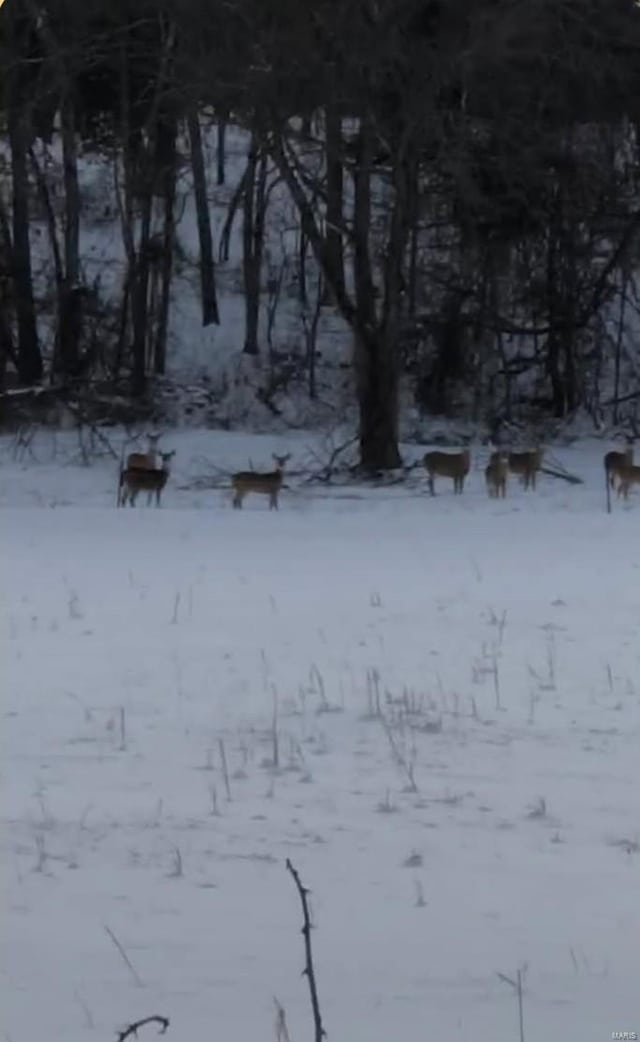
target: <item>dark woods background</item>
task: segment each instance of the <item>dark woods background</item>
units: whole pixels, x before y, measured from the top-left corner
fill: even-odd
[[[172,288],[178,249],[178,179],[188,169],[197,211],[202,322],[219,323],[216,259],[225,260],[225,240],[213,243],[207,185],[225,183],[227,127],[243,127],[249,140],[246,168],[230,205],[242,220],[245,353],[261,356],[265,349],[260,302],[272,185],[288,192],[297,214],[296,284],[303,310],[305,393],[316,394],[315,334],[320,307],[337,311],[352,333],[362,462],[373,469],[397,466],[399,393],[407,383],[421,409],[448,415],[463,406],[491,425],[516,413],[563,418],[581,408],[617,424],[635,407],[640,393],[640,299],[636,278],[640,256],[640,7],[628,0],[307,0],[6,0],[0,12],[0,374],[3,389],[46,381],[56,387],[96,385],[143,400],[165,368]],[[86,279],[79,243],[85,212],[78,157],[98,152],[115,167],[112,206],[121,228],[127,269],[116,290],[105,291]],[[48,239],[51,285],[36,285],[33,272],[33,215]],[[55,144],[59,163],[57,196],[38,141]],[[206,164],[202,135],[213,127],[218,146],[215,170]],[[50,338],[36,319],[50,315]]]

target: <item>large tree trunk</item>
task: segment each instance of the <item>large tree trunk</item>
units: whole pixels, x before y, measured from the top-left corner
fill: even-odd
[[[355,333],[355,352],[359,414],[359,430],[360,462],[363,469],[370,472],[398,468],[402,463],[398,447],[398,385],[395,343],[390,343],[384,329],[369,333]]]
[[[368,471],[392,469],[401,465],[398,443],[398,368],[397,345],[399,295],[398,277],[403,260],[402,245],[393,240],[398,235],[397,218],[398,199],[396,190],[385,268],[385,284],[382,316],[379,320],[376,313],[376,289],[373,279],[370,238],[371,220],[371,182],[373,162],[373,137],[364,119],[361,128],[354,182],[354,278],[356,298],[355,360],[359,407],[359,437],[361,466]]]
[[[42,379],[43,365],[38,339],[35,305],[33,290],[31,254],[29,235],[29,184],[27,159],[30,143],[30,131],[27,108],[20,91],[18,72],[14,71],[9,77],[8,106],[8,128],[11,153],[12,187],[12,271],[14,287],[13,294],[17,323],[18,341],[16,362],[20,381],[27,386]]]
[[[188,125],[192,171],[193,175],[200,254],[200,272],[202,315],[203,327],[220,322],[216,289],[211,226],[201,132],[198,115],[196,109],[191,109],[188,114]]]

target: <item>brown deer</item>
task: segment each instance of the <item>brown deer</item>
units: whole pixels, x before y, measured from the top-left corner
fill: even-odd
[[[135,452],[128,455],[125,469],[130,470],[134,469],[151,470],[158,469],[159,460],[158,443],[161,435],[158,433],[148,433],[147,436],[148,445],[146,453]]]
[[[284,481],[284,468],[290,457],[290,454],[280,456],[273,453],[273,458],[276,464],[275,470],[271,472],[244,471],[234,474],[232,478],[233,498],[233,508],[241,509],[245,496],[251,492],[269,496],[269,509],[278,509],[278,497]]]
[[[544,450],[539,447],[533,450],[518,452],[510,452],[508,457],[510,473],[519,476],[525,489],[531,488],[535,491],[537,479],[537,475],[541,468],[544,456]]]
[[[122,469],[120,473],[118,506],[124,506],[129,502],[130,506],[134,507],[138,494],[142,491],[147,492],[147,505],[150,505],[153,496],[155,493],[156,507],[160,506],[162,493],[170,475],[170,462],[175,454],[174,449],[170,452],[160,452],[161,467],[157,468],[145,468],[135,467]]]
[[[492,453],[488,464],[485,470],[485,476],[488,494],[490,498],[505,498],[506,494],[509,465],[509,457],[507,453],[497,451]]]
[[[618,479],[617,494],[618,497],[622,496],[627,501],[629,492],[633,485],[640,485],[640,466],[634,464],[630,462],[617,465],[616,475]]]
[[[614,450],[608,452],[604,457],[604,467],[607,481],[611,489],[615,489],[616,485],[616,478],[618,478],[620,469],[625,467],[633,465],[634,449],[634,440],[628,437],[625,452]]]
[[[423,464],[427,471],[430,494],[435,496],[434,476],[448,477],[453,479],[454,494],[462,494],[465,479],[470,470],[471,458],[469,448],[465,448],[462,452],[452,453],[437,451],[428,452],[424,457]]]

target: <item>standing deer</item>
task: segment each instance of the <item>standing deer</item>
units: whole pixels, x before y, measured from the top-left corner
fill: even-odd
[[[175,450],[165,453],[161,451],[160,456],[161,467],[157,468],[126,467],[120,471],[118,506],[125,506],[128,500],[130,506],[134,507],[138,494],[142,491],[147,491],[147,505],[150,505],[153,495],[155,494],[157,508],[161,505],[161,496],[170,474],[170,462],[175,454]]]
[[[276,464],[275,470],[271,472],[265,472],[245,471],[234,474],[232,478],[233,498],[233,508],[241,509],[245,496],[251,492],[269,496],[269,509],[278,509],[278,497],[284,481],[284,468],[290,457],[290,453],[282,456],[273,454],[273,458]]]
[[[513,474],[519,476],[524,487],[527,491],[530,487],[535,491],[537,479],[537,475],[541,468],[544,456],[544,450],[539,447],[533,450],[518,452],[510,452],[508,457],[509,469]]]
[[[434,476],[448,477],[453,479],[454,494],[462,494],[465,479],[470,470],[471,458],[469,448],[465,448],[462,452],[452,453],[437,451],[433,451],[426,454],[423,459],[423,465],[427,471],[430,494],[435,496]]]
[[[628,463],[619,464],[616,472],[618,477],[617,496],[622,496],[627,501],[629,492],[633,485],[640,485],[640,466],[634,464],[630,462]]]
[[[497,451],[492,453],[488,464],[485,470],[485,477],[488,493],[490,498],[505,498],[506,494],[509,465],[509,457],[507,453]]]
[[[634,440],[628,436],[624,452],[615,450],[609,451],[604,457],[604,467],[607,481],[610,488],[615,490],[616,484],[616,480],[619,476],[620,469],[626,466],[633,465],[634,449]]]

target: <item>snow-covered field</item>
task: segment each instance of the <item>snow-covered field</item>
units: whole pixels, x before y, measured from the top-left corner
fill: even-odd
[[[161,509],[116,510],[114,462],[83,467],[55,458],[15,463],[5,442],[0,472],[3,632],[2,808],[4,1037],[13,1041],[110,1039],[127,1022],[156,1012],[171,1017],[170,1039],[273,1039],[274,997],[285,1007],[292,1042],[312,1038],[298,898],[284,862],[288,856],[312,891],[317,985],[329,1039],[361,1042],[468,1037],[483,1042],[518,1040],[517,996],[503,979],[524,970],[524,1027],[526,1042],[604,1042],[615,1031],[640,1031],[640,496],[605,515],[600,445],[556,450],[563,464],[586,479],[578,488],[545,477],[534,495],[513,486],[505,504],[487,500],[478,468],[461,498],[443,486],[434,500],[416,489],[285,490],[277,514],[250,497],[243,512],[233,511],[222,492],[183,488],[202,454],[224,467],[266,464],[284,442],[208,432],[175,439],[179,464]]]

